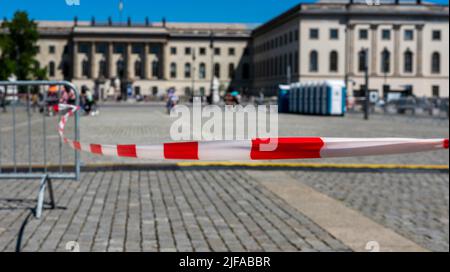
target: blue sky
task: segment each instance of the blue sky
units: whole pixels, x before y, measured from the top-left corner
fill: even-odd
[[[151,21],[160,21],[162,17],[166,17],[168,21],[187,22],[230,22],[259,23],[264,22],[270,19],[300,2],[312,2],[315,0],[124,0],[123,22],[129,16],[133,17],[133,21],[144,21],[147,15]],[[108,16],[112,16],[115,21],[119,20],[119,14],[118,7],[119,0],[80,0],[80,6],[70,6],[65,3],[72,0],[0,0],[0,18],[7,17],[9,19],[16,10],[26,10],[34,19],[47,20],[72,20],[76,15],[81,20],[89,20],[94,16],[100,21],[107,21]],[[430,0],[434,2],[448,5],[448,0]]]

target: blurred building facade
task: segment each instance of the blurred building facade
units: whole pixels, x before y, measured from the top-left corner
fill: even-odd
[[[180,95],[209,95],[213,82],[223,91],[232,88],[246,92],[275,94],[279,84],[298,81],[345,80],[351,94],[358,96],[364,88],[364,62],[368,60],[370,80],[369,88],[381,94],[394,91],[401,91],[420,96],[449,97],[449,7],[418,3],[400,4],[395,2],[378,5],[355,3],[350,0],[346,3],[332,3],[300,4],[270,21],[256,28],[243,24],[170,23],[166,22],[134,24],[130,21],[123,24],[89,22],[39,22],[40,38],[38,61],[48,68],[49,78],[71,80],[80,87],[84,85],[97,90],[103,98],[116,96],[129,90],[134,94],[149,96],[165,93],[168,88],[175,88]],[[361,52],[368,48],[367,59]]]

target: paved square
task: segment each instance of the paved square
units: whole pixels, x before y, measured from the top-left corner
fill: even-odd
[[[67,242],[76,241],[82,251],[351,251],[352,247],[336,237],[323,223],[314,220],[289,203],[275,190],[270,190],[257,178],[267,172],[257,170],[258,175],[252,177],[245,169],[227,168],[160,168],[150,167],[153,162],[101,157],[83,153],[82,160],[85,165],[101,163],[127,163],[150,164],[148,169],[115,171],[83,172],[80,182],[54,181],[57,210],[45,210],[41,220],[34,219],[30,210],[34,207],[39,182],[30,180],[0,180],[0,251],[13,251],[19,248],[24,251],[66,251]],[[280,176],[287,175],[298,184],[310,188],[314,194],[323,194],[339,205],[380,226],[381,231],[395,233],[424,250],[449,251],[449,173],[359,173],[352,171],[329,171],[324,172],[289,169],[279,170]],[[280,136],[391,137],[445,138],[450,134],[448,120],[419,118],[374,116],[366,123],[360,115],[350,115],[344,118],[311,117],[292,115],[280,115]],[[169,135],[171,120],[157,104],[137,107],[122,106],[102,108],[100,117],[83,117],[81,121],[82,140],[87,142],[152,144],[170,140]],[[44,164],[43,149],[44,140],[48,144],[46,164],[56,164],[60,161],[71,164],[74,152],[65,146],[61,146],[63,156],[59,157],[59,139],[55,129],[56,119],[33,114],[31,124],[31,164]],[[448,150],[408,155],[320,160],[314,162],[449,165]],[[0,115],[0,161],[2,166],[13,164],[11,113]],[[28,164],[28,138],[25,112],[19,108],[17,114],[18,126],[16,130],[17,164]],[[42,138],[44,123],[49,132],[46,138]]]

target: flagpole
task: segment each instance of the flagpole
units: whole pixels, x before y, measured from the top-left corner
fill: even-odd
[[[120,0],[119,3],[119,23],[121,26],[123,22],[122,21],[123,9],[124,7],[123,0]]]

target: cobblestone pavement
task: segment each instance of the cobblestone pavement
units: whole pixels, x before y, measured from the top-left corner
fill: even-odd
[[[34,195],[37,189],[37,182],[23,181],[1,181],[0,186],[0,251],[14,251],[19,240],[22,251],[66,251],[66,244],[71,241],[78,241],[81,251],[349,251],[347,247],[332,237],[320,227],[265,189],[243,171],[225,170],[216,171],[206,170],[167,170],[163,171],[136,171],[84,173],[81,182],[55,182],[54,186],[57,199],[57,210],[44,210],[42,220],[36,220],[31,215],[30,210],[34,205]]]
[[[448,252],[449,248],[449,174],[399,174],[377,173],[335,173],[303,172],[290,172],[299,181],[342,202],[346,205],[360,212],[375,221],[392,229],[407,238],[430,250]]]
[[[440,138],[449,137],[449,126],[448,119],[444,120],[427,118],[395,117],[384,117],[380,115],[374,115],[370,121],[364,121],[361,114],[351,114],[344,118],[336,117],[319,117],[282,114],[279,118],[279,136],[311,136],[334,137],[399,137]],[[166,141],[171,141],[169,134],[171,125],[173,120],[167,115],[164,108],[157,104],[152,106],[126,107],[105,107],[101,109],[101,115],[97,117],[82,117],[81,122],[81,137],[83,142],[108,144],[123,143],[154,144]],[[448,151],[395,156],[333,159],[320,160],[320,162],[349,163],[383,163],[406,164],[441,164],[445,165],[449,163]],[[7,114],[0,113],[0,151],[0,163],[4,165],[13,163],[12,147],[13,139],[13,131],[11,125],[11,111]],[[43,130],[43,121],[39,114],[33,114],[31,140],[31,162],[40,164],[44,163],[43,152],[44,140],[42,136]],[[26,117],[24,109],[18,108],[17,112],[18,126],[16,133],[17,162],[23,164],[28,162],[28,142]],[[46,118],[46,123],[49,133],[46,138],[46,143],[48,147],[46,162],[54,164],[59,163],[59,140],[56,130],[56,118]],[[138,161],[130,159],[101,157],[88,154],[82,154],[82,159],[85,164],[93,163],[116,162],[149,163],[154,161]],[[62,146],[62,162],[69,163],[73,161],[73,151],[66,146]],[[73,131],[70,122],[67,128],[68,137]]]

